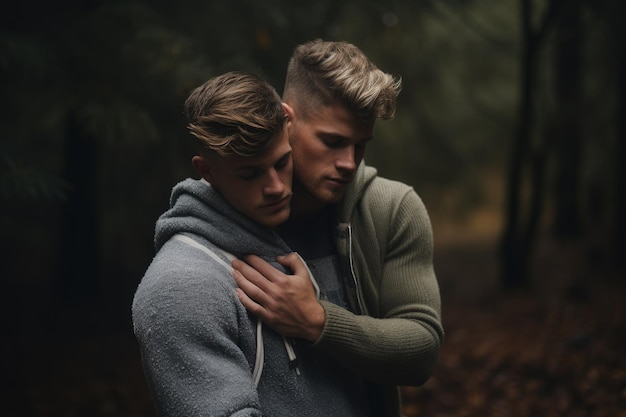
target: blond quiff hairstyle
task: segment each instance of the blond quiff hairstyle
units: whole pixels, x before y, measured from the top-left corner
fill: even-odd
[[[184,106],[190,132],[199,142],[201,149],[211,151],[220,156],[255,156],[269,148],[281,135],[285,127],[286,120],[280,97],[271,85],[255,75],[233,71],[210,79],[192,91],[186,101]]]
[[[377,119],[390,119],[394,117],[397,104],[397,97],[401,89],[401,79],[379,70],[360,49],[354,45],[346,42],[330,42],[317,39],[298,46],[294,52],[288,66],[283,99],[288,103],[297,107],[305,115],[318,106],[329,105],[338,102],[365,121],[373,121]]]

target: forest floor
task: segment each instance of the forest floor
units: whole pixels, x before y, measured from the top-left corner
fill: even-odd
[[[540,249],[533,275],[532,290],[502,293],[494,281],[485,283],[485,277],[495,277],[492,264],[475,252],[481,249],[451,251],[448,255],[452,264],[444,263],[440,265],[443,302],[443,319],[446,335],[438,365],[432,377],[423,387],[404,389],[406,417],[535,417],[626,417],[626,287],[623,275],[599,267],[589,268],[589,252],[578,244],[555,248],[549,243]],[[486,274],[482,277],[475,275],[481,271]]]
[[[406,417],[490,417],[565,416],[626,417],[626,322],[624,277],[599,267],[590,269],[587,263],[589,252],[576,246],[556,248],[547,243],[538,251],[531,290],[505,293],[498,290],[495,257],[490,245],[473,244],[442,249],[437,254],[436,265],[441,286],[446,337],[437,368],[429,381],[420,388],[403,388]],[[128,319],[130,313],[129,300],[60,308],[33,310],[26,300],[12,300],[23,307],[13,312],[12,328],[7,332],[9,343],[2,342],[3,416],[126,417],[153,417],[154,413],[142,374],[137,347]],[[34,322],[40,325],[29,328],[20,324]]]

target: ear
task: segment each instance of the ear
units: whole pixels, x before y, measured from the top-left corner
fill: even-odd
[[[194,168],[200,176],[210,183],[213,182],[213,167],[209,158],[199,155],[197,155],[192,158],[192,164]]]
[[[288,118],[288,122],[292,122],[294,120],[295,114],[293,108],[288,104],[284,102],[282,102],[282,106]]]

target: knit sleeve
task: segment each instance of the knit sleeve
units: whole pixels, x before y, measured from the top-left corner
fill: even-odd
[[[410,188],[389,181],[385,186],[372,191],[362,204],[367,204],[354,222],[354,264],[361,297],[367,314],[357,315],[327,302],[322,302],[326,312],[326,324],[316,345],[337,357],[348,366],[374,380],[395,385],[421,385],[428,379],[438,358],[443,332],[440,316],[440,294],[432,262],[433,239],[430,221],[423,203],[417,194]]]

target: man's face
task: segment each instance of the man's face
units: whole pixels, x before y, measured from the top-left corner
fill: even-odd
[[[204,172],[204,176],[211,184],[235,209],[244,215],[261,224],[273,228],[285,222],[289,218],[292,192],[292,176],[293,170],[292,153],[286,128],[283,133],[274,146],[259,156],[251,157],[234,156],[226,157],[211,157],[206,161],[210,166],[208,173]]]
[[[368,141],[373,138],[373,122],[363,122],[341,105],[332,105],[323,107],[304,118],[299,115],[297,109],[288,108],[289,120],[288,125],[290,141],[293,148],[294,174],[298,187],[297,194],[298,212],[315,211],[326,205],[339,202],[344,195],[348,185],[352,180],[358,166],[363,158]]]

